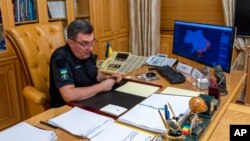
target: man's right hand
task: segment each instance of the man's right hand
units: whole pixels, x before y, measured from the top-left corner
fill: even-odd
[[[99,84],[102,86],[104,92],[105,91],[110,91],[115,83],[116,81],[113,79],[107,79],[103,81]]]

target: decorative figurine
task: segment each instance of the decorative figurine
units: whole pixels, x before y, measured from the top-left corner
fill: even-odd
[[[191,115],[193,112],[194,116],[190,118],[198,117],[196,119],[196,120],[198,123],[202,123],[203,122],[199,119],[198,114],[199,113],[205,112],[207,110],[207,106],[205,101],[200,97],[198,96],[199,97],[194,97],[190,99],[189,104],[189,106],[191,110]],[[191,120],[192,122],[192,119]]]

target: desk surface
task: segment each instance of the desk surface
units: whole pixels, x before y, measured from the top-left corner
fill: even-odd
[[[230,103],[236,101],[243,87],[243,83],[246,77],[246,73],[239,71],[232,71],[230,75],[227,76],[227,84],[229,92],[230,93],[226,96],[221,97],[221,104],[219,108],[215,113],[213,117],[212,121],[201,138],[201,140],[207,140],[209,139],[211,134],[214,134],[214,129],[216,128],[222,117],[226,111]],[[60,141],[65,141],[69,140],[74,141],[87,140],[82,138],[71,135],[60,129],[54,129],[41,124],[40,123],[41,120],[46,121],[49,119],[61,114],[71,109],[72,108],[68,106],[64,106],[59,108],[50,109],[46,111],[27,120],[27,122],[33,125],[46,129],[55,131]],[[152,81],[150,82],[154,84],[162,85],[162,87],[159,91],[159,92],[168,86],[183,88],[191,90],[198,90],[197,88],[193,86],[191,82],[187,81],[185,83],[172,85],[169,83],[159,75],[156,76],[160,78],[160,80]],[[132,77],[132,79],[136,79],[135,74],[144,73],[148,72],[147,67],[142,67],[142,68],[135,71],[127,75],[133,76]]]

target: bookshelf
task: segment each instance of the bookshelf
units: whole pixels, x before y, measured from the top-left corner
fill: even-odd
[[[76,19],[89,20],[90,22],[90,15],[89,0],[47,0],[48,21],[56,21],[60,20],[68,24],[72,21]]]
[[[37,13],[36,8],[37,10],[37,0],[12,0],[13,13],[14,19],[16,25],[21,24],[25,24],[31,22],[38,22]]]
[[[57,21],[55,20],[67,21],[67,8],[66,8],[68,3],[66,3],[66,0],[47,0],[47,5],[48,13],[49,21]]]
[[[89,4],[89,0],[74,0],[74,4],[73,2],[74,7],[74,11],[75,19],[83,19],[90,20],[90,15]]]
[[[66,30],[69,23],[76,19],[79,19],[91,21],[90,16],[89,0],[47,0],[45,4],[44,11],[47,11],[47,14],[45,14],[45,21],[51,22],[56,21],[62,21],[65,28],[65,37],[66,35]]]

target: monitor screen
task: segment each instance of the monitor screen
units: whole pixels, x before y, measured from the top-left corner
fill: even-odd
[[[234,19],[234,26],[237,27],[237,35],[240,36],[250,36],[250,7],[249,9],[250,4],[250,0],[235,0],[235,4]]]
[[[209,67],[213,67],[220,64],[224,72],[230,72],[233,47],[235,32],[233,27],[226,26],[222,26],[206,24],[197,23],[182,21],[175,21],[174,27],[173,48],[172,52],[177,55],[200,63]]]

